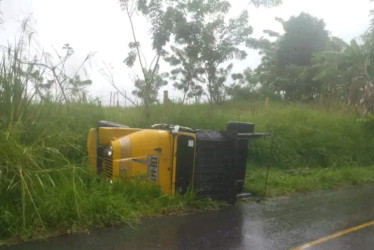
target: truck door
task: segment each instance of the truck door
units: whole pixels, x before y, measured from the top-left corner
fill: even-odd
[[[179,135],[177,139],[176,163],[175,191],[181,194],[185,193],[192,184],[193,168],[194,164],[195,148],[195,138],[191,136],[183,135]]]

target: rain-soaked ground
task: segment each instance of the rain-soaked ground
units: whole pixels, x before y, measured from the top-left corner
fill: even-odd
[[[125,226],[93,231],[88,234],[68,235],[46,240],[5,247],[5,249],[51,249],[55,250],[90,249],[94,250],[99,249],[256,249],[290,249],[346,229],[354,227],[374,220],[374,185],[346,188],[333,191],[321,191],[287,197],[275,198],[259,202],[239,202],[233,206],[226,207],[217,211],[206,211],[193,214],[145,219],[133,227]],[[374,226],[370,225],[361,229],[355,228],[350,233],[343,231],[342,235],[315,245],[307,249],[374,249]]]

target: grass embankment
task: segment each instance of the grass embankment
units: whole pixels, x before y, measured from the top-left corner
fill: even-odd
[[[140,108],[101,108],[94,105],[75,104],[63,105],[48,103],[29,106],[21,121],[6,122],[7,115],[2,116],[2,125],[0,131],[0,236],[2,240],[11,239],[27,239],[47,235],[53,232],[72,232],[120,222],[130,222],[142,216],[173,213],[192,209],[217,208],[217,203],[210,201],[196,201],[192,195],[170,197],[162,195],[157,188],[140,180],[112,184],[98,179],[88,171],[85,144],[88,129],[95,126],[98,120],[104,119],[126,124],[135,127],[146,127],[155,123],[169,123],[205,129],[224,129],[228,120],[249,121],[256,123],[257,131],[270,131],[273,135],[273,139],[259,139],[253,142],[250,152],[251,158],[250,166],[257,165],[256,169],[251,167],[246,180],[246,189],[258,194],[263,191],[265,167],[271,165],[268,191],[268,195],[285,194],[300,191],[327,188],[343,185],[373,182],[373,168],[374,156],[371,151],[374,145],[372,120],[361,121],[353,114],[338,108],[332,111],[317,107],[298,104],[272,104],[266,107],[260,103],[239,102],[214,106],[204,105],[181,106],[172,104],[151,107],[151,116],[146,120]]]
[[[339,168],[306,168],[286,169],[270,168],[269,173],[266,192],[266,197],[271,197],[281,195],[287,195],[298,192],[302,192],[316,190],[332,189],[345,186],[369,183],[374,183],[374,166],[366,167],[352,167],[347,166]],[[267,170],[268,169],[256,167],[254,168],[249,168],[246,174],[245,190],[259,196],[264,196]]]

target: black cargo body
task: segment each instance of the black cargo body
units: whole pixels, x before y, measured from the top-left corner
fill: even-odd
[[[230,201],[234,202],[236,197],[235,173],[238,166],[237,161],[237,141],[235,133],[231,133],[224,131],[200,131],[196,133],[197,146],[196,151],[196,159],[194,177],[194,185],[197,196],[202,198],[209,197],[213,199]]]
[[[227,122],[227,131],[214,131],[204,130],[196,132],[197,147],[196,150],[196,159],[194,175],[194,188],[198,197],[204,198],[208,197],[214,199],[235,202],[237,193],[242,192],[245,176],[248,153],[249,139],[258,137],[258,134],[254,134],[254,124],[246,122]]]

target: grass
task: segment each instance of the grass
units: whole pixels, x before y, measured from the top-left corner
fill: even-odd
[[[277,168],[270,168],[267,186],[266,197],[270,197],[282,195],[287,195],[298,192],[303,192],[315,190],[335,189],[339,187],[369,183],[374,183],[374,166],[362,167],[354,167],[344,166],[346,167],[334,168],[299,168],[286,170]],[[252,193],[260,196],[264,195],[266,175],[267,171],[266,168],[255,167],[248,169],[246,175],[245,190]]]
[[[190,212],[198,210],[217,209],[221,203],[209,199],[201,200],[196,200],[193,193],[183,195],[169,196],[161,194],[160,189],[153,184],[139,178],[126,181],[109,183],[95,177],[84,168],[72,166],[67,166],[65,170],[61,170],[57,177],[52,175],[55,185],[45,183],[43,186],[36,186],[28,187],[30,194],[21,195],[20,199],[26,199],[20,204],[26,204],[25,208],[17,206],[9,201],[1,205],[0,220],[2,240],[6,239],[8,243],[13,241],[26,240],[45,237],[51,234],[69,233],[85,231],[91,229],[121,223],[134,223],[141,217]]]

